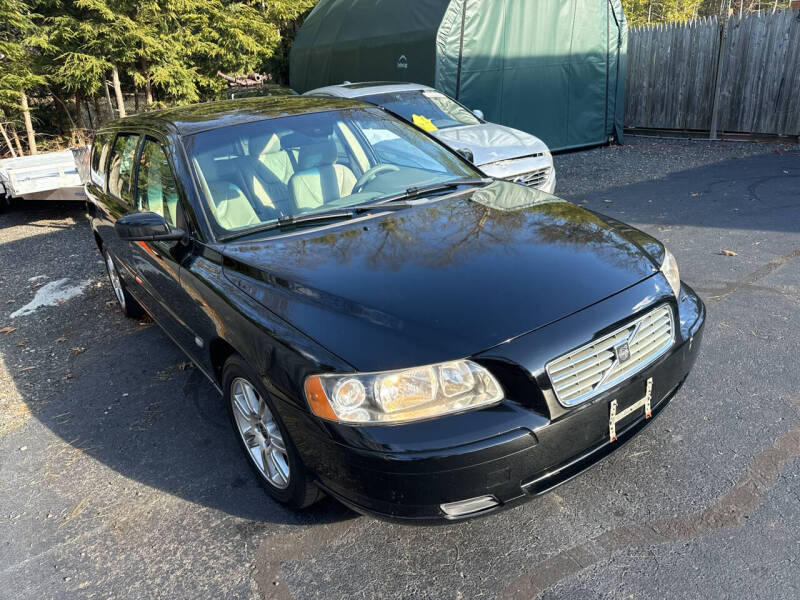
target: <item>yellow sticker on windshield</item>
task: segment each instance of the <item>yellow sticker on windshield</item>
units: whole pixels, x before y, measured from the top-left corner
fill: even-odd
[[[413,123],[417,126],[425,131],[430,132],[438,130],[438,128],[433,124],[432,120],[422,115],[412,114]]]

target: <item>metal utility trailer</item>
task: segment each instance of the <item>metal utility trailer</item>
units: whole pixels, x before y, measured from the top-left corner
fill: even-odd
[[[8,201],[12,199],[33,200],[52,200],[57,201],[85,199],[84,189],[80,179],[72,150],[7,159],[0,159],[0,200]]]

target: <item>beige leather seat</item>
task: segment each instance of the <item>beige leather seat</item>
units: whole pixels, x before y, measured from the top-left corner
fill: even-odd
[[[234,230],[259,224],[261,221],[244,193],[239,186],[231,182],[223,181],[215,181],[208,184],[208,188],[213,202],[212,209],[217,221],[224,229]]]
[[[357,180],[354,174],[347,166],[335,163],[337,156],[337,149],[335,144],[329,140],[322,143],[301,147],[299,154],[299,171],[293,175],[289,181],[289,192],[296,208],[301,210],[317,208],[327,203],[351,194]]]
[[[295,170],[296,162],[288,151],[282,149],[280,139],[275,133],[268,136],[262,136],[251,138],[250,143],[250,155],[257,158],[276,178],[287,185]]]

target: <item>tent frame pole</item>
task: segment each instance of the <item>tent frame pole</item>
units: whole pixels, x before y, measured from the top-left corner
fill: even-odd
[[[464,38],[467,4],[467,0],[463,0],[462,5],[461,26],[460,33],[459,52],[456,85],[456,92],[455,96],[456,100],[460,100],[461,79],[463,56]]]

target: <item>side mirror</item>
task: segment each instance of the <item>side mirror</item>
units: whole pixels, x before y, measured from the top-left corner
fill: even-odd
[[[474,162],[474,156],[472,151],[468,148],[461,148],[454,151],[470,163]]]
[[[120,239],[128,241],[182,241],[187,238],[187,234],[184,230],[170,227],[162,216],[152,212],[128,214],[118,219],[115,225],[115,230]]]
[[[483,111],[479,110],[480,109],[476,109],[472,111],[475,117],[476,116],[481,121],[485,120]]]

